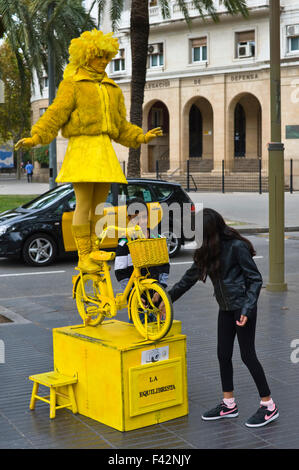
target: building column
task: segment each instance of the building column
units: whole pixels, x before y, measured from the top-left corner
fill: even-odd
[[[181,146],[181,121],[182,117],[181,102],[180,96],[181,92],[181,79],[171,80],[172,87],[171,88],[171,95],[169,98],[167,103],[169,115],[169,173],[173,172],[178,168],[182,168],[182,164],[181,157],[182,159]]]
[[[222,173],[222,160],[225,160],[225,169],[227,169],[227,160],[228,150],[227,146],[228,134],[228,114],[226,108],[226,90],[225,75],[215,76],[215,83],[213,91],[213,99],[211,102],[213,109],[213,132],[214,136],[213,145],[213,157],[214,163],[212,173]]]

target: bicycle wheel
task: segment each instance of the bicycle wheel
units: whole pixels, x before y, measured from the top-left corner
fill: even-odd
[[[83,274],[83,280],[85,293],[88,299],[89,300],[84,300],[83,292],[82,279],[80,278],[77,284],[75,296],[77,308],[80,315],[83,320],[85,325],[95,326],[103,322],[105,315],[103,311],[96,302],[98,302],[101,294],[100,289],[101,281],[99,280],[99,276],[92,274]]]
[[[161,285],[155,282],[156,283],[145,283],[140,285],[141,303],[138,298],[136,286],[134,287],[130,297],[129,306],[131,317],[136,328],[143,337],[149,340],[155,341],[160,339],[167,335],[171,327],[173,319],[173,307],[169,295]],[[162,300],[164,303],[166,312],[163,319],[162,314],[158,307]]]

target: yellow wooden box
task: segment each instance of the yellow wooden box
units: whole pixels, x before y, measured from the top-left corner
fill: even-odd
[[[62,374],[70,376],[77,374],[78,382],[73,386],[79,413],[121,431],[127,431],[167,421],[188,414],[186,355],[186,336],[181,334],[181,322],[175,320],[168,336],[157,342],[145,341],[137,332],[134,325],[116,320],[109,320],[96,327],[78,325],[53,329],[54,368]]]

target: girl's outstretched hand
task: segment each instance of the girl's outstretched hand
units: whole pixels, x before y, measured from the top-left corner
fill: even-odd
[[[166,315],[166,311],[164,302],[162,301],[159,305],[159,307],[158,307],[161,313],[161,319],[164,320]]]
[[[241,327],[245,326],[247,322],[248,318],[247,316],[243,315],[240,316],[240,321],[236,321],[236,324]]]

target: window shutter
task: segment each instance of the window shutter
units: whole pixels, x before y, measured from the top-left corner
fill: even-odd
[[[207,38],[205,37],[200,37],[202,38],[197,38],[192,40],[192,47],[197,47],[206,46],[207,44]]]
[[[242,42],[255,41],[255,31],[253,30],[249,31],[247,31],[236,33],[237,43]]]

